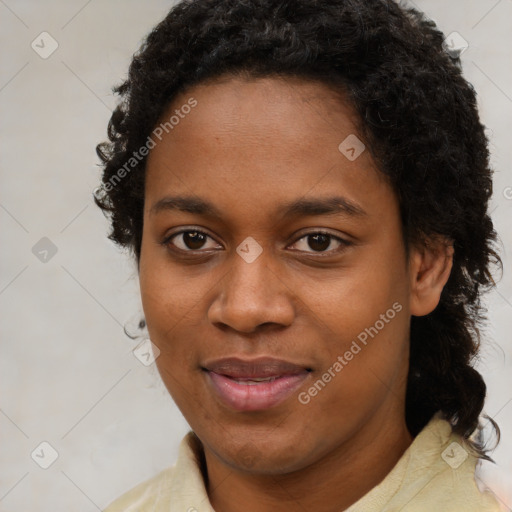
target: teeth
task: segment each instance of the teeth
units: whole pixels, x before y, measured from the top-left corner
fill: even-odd
[[[266,378],[253,378],[245,380],[242,380],[234,379],[237,383],[245,385],[256,385],[261,382],[270,382],[274,381],[278,377],[270,377]]]

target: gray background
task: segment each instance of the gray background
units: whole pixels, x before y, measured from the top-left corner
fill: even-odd
[[[97,511],[128,489],[173,463],[187,424],[163,387],[154,365],[145,366],[131,353],[141,340],[129,340],[123,333],[124,324],[133,325],[140,311],[136,270],[129,258],[106,239],[107,222],[90,198],[100,176],[94,146],[106,137],[106,126],[115,102],[110,89],[124,77],[131,57],[146,33],[164,16],[173,3],[161,1],[79,0],[68,1],[0,0],[0,49],[1,55],[0,100],[1,118],[0,158],[1,172],[0,213],[2,249],[0,283],[1,333],[0,394],[0,511],[72,510],[78,512]],[[415,5],[435,20],[446,35],[456,31],[470,44],[462,56],[465,75],[477,91],[482,120],[492,138],[492,163],[496,173],[492,215],[501,239],[505,271],[496,291],[488,296],[489,322],[478,366],[489,386],[485,411],[497,420],[502,429],[503,439],[493,456],[500,467],[485,463],[480,477],[511,508],[512,441],[512,344],[511,340],[512,288],[508,253],[512,248],[512,157],[510,139],[512,106],[511,34],[512,0],[416,0]],[[30,46],[34,39],[40,53],[51,48],[48,36],[38,36],[45,30],[58,42],[58,49],[45,60]],[[51,449],[39,444],[46,440],[59,455],[47,470],[39,466],[51,461]]]

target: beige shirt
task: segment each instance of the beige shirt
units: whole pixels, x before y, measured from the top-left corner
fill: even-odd
[[[491,491],[480,492],[474,477],[478,459],[464,448],[465,444],[462,438],[453,432],[449,423],[441,418],[438,412],[416,437],[394,467],[382,481],[344,512],[497,512],[503,509]],[[194,433],[190,430],[181,442],[176,464],[130,490],[107,507],[104,512],[215,512],[210,503],[197,459],[202,448]]]

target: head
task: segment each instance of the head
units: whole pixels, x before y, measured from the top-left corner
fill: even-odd
[[[133,59],[127,80],[115,89],[123,98],[109,122],[109,140],[96,148],[104,166],[101,189],[95,201],[111,218],[111,240],[130,249],[137,263],[145,317],[151,338],[161,351],[157,364],[164,383],[199,438],[228,462],[243,467],[248,437],[257,451],[275,454],[261,471],[296,469],[352,438],[363,426],[400,415],[414,437],[438,410],[452,423],[454,430],[467,438],[477,430],[487,388],[473,365],[480,342],[479,326],[484,319],[480,295],[493,284],[489,267],[500,260],[493,247],[496,235],[486,207],[493,188],[487,141],[477,112],[475,92],[461,75],[460,61],[443,50],[443,35],[417,11],[403,9],[391,0],[353,1],[194,0],[179,3],[151,33]],[[294,396],[267,410],[236,411],[212,395],[206,369],[213,360],[234,355],[246,357],[269,356],[289,361],[305,370],[304,380]],[[485,457],[484,448],[474,441],[475,451]]]

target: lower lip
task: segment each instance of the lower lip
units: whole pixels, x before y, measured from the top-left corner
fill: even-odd
[[[297,390],[308,376],[310,372],[306,372],[295,375],[287,375],[277,378],[272,381],[263,381],[259,383],[241,384],[233,379],[207,370],[208,379],[213,388],[224,404],[234,409],[241,411],[249,411],[262,410],[274,407],[281,403]]]

